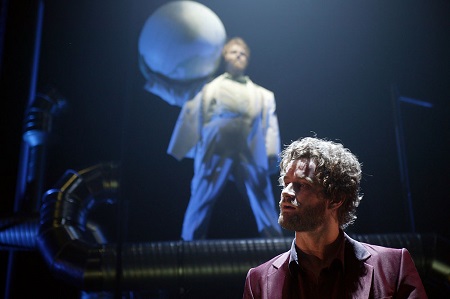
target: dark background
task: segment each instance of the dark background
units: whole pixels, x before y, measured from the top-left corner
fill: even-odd
[[[286,144],[300,137],[313,135],[341,142],[360,158],[364,172],[362,187],[364,198],[358,210],[358,220],[348,231],[362,234],[402,232],[437,233],[448,238],[450,199],[448,191],[450,159],[449,99],[450,95],[450,2],[442,0],[367,0],[287,0],[279,1],[257,0],[198,1],[214,11],[222,21],[229,37],[242,36],[253,50],[248,73],[254,82],[275,92],[282,143]],[[66,109],[55,117],[47,155],[44,190],[51,188],[67,169],[79,170],[101,162],[118,161],[122,164],[120,198],[126,209],[106,211],[100,217],[112,239],[118,238],[117,223],[123,223],[123,241],[140,242],[179,239],[183,215],[189,198],[192,160],[177,161],[165,152],[180,109],[143,90],[145,81],[139,70],[137,43],[142,26],[153,11],[169,1],[59,1],[44,1],[44,15],[37,76],[37,90],[51,83],[68,100]],[[4,1],[2,3],[3,26],[1,45],[1,138],[2,142],[0,211],[6,215],[14,212],[24,113],[29,101],[38,1]],[[257,238],[256,226],[248,206],[230,183],[217,204],[209,238]],[[432,108],[400,103],[414,218],[411,224],[400,176],[392,95],[393,86],[402,96],[432,103]],[[33,277],[38,271],[44,289],[56,284],[45,271],[45,267],[38,262],[18,266],[20,275]],[[6,273],[8,252],[2,251],[2,272]],[[278,199],[280,190],[273,176],[274,194]]]

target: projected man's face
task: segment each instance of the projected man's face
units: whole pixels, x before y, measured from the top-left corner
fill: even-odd
[[[244,72],[248,64],[248,54],[245,49],[245,48],[238,44],[231,44],[228,48],[224,56],[224,58],[226,65],[226,69],[230,74],[235,75],[242,75]]]

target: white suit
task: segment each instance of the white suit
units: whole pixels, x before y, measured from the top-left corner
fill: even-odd
[[[276,171],[276,163],[280,149],[280,140],[274,93],[255,84],[245,76],[245,83],[232,80],[226,72],[204,86],[201,92],[183,105],[172,135],[167,152],[179,160],[185,157],[194,158],[194,176],[191,182],[191,198],[185,214],[182,232],[183,240],[205,239],[214,203],[228,180],[232,178],[241,193],[247,196],[256,220],[257,228],[263,236],[281,236],[281,229],[277,222],[277,213],[269,174]]]

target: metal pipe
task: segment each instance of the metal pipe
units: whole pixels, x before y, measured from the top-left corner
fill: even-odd
[[[29,145],[24,142],[21,143],[18,171],[14,208],[15,212],[32,209],[36,207],[36,195],[42,185],[42,169],[37,169],[36,175],[33,182],[33,191],[27,188],[27,183],[30,160],[30,150]],[[35,93],[37,81],[42,30],[44,11],[44,2],[39,0],[37,4],[36,27],[35,34],[34,47],[29,90],[28,107],[35,97]],[[6,299],[10,298],[10,289],[14,283],[15,276],[14,267],[16,257],[14,251],[9,251],[4,297]],[[34,159],[34,162],[38,162],[40,167],[43,160],[35,147],[31,153]],[[32,198],[27,198],[29,194],[32,194]],[[30,201],[25,205],[26,198]]]

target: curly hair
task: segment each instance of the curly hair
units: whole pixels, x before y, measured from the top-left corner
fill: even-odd
[[[293,142],[285,147],[280,154],[280,176],[279,181],[283,183],[283,178],[286,173],[286,168],[290,161],[297,160],[301,158],[311,159],[316,163],[315,178],[315,182],[322,186],[326,198],[336,202],[343,200],[343,204],[338,208],[338,221],[341,228],[344,229],[356,220],[356,210],[362,198],[360,191],[360,182],[362,174],[361,165],[356,156],[341,144],[326,140],[313,137],[306,137]]]

